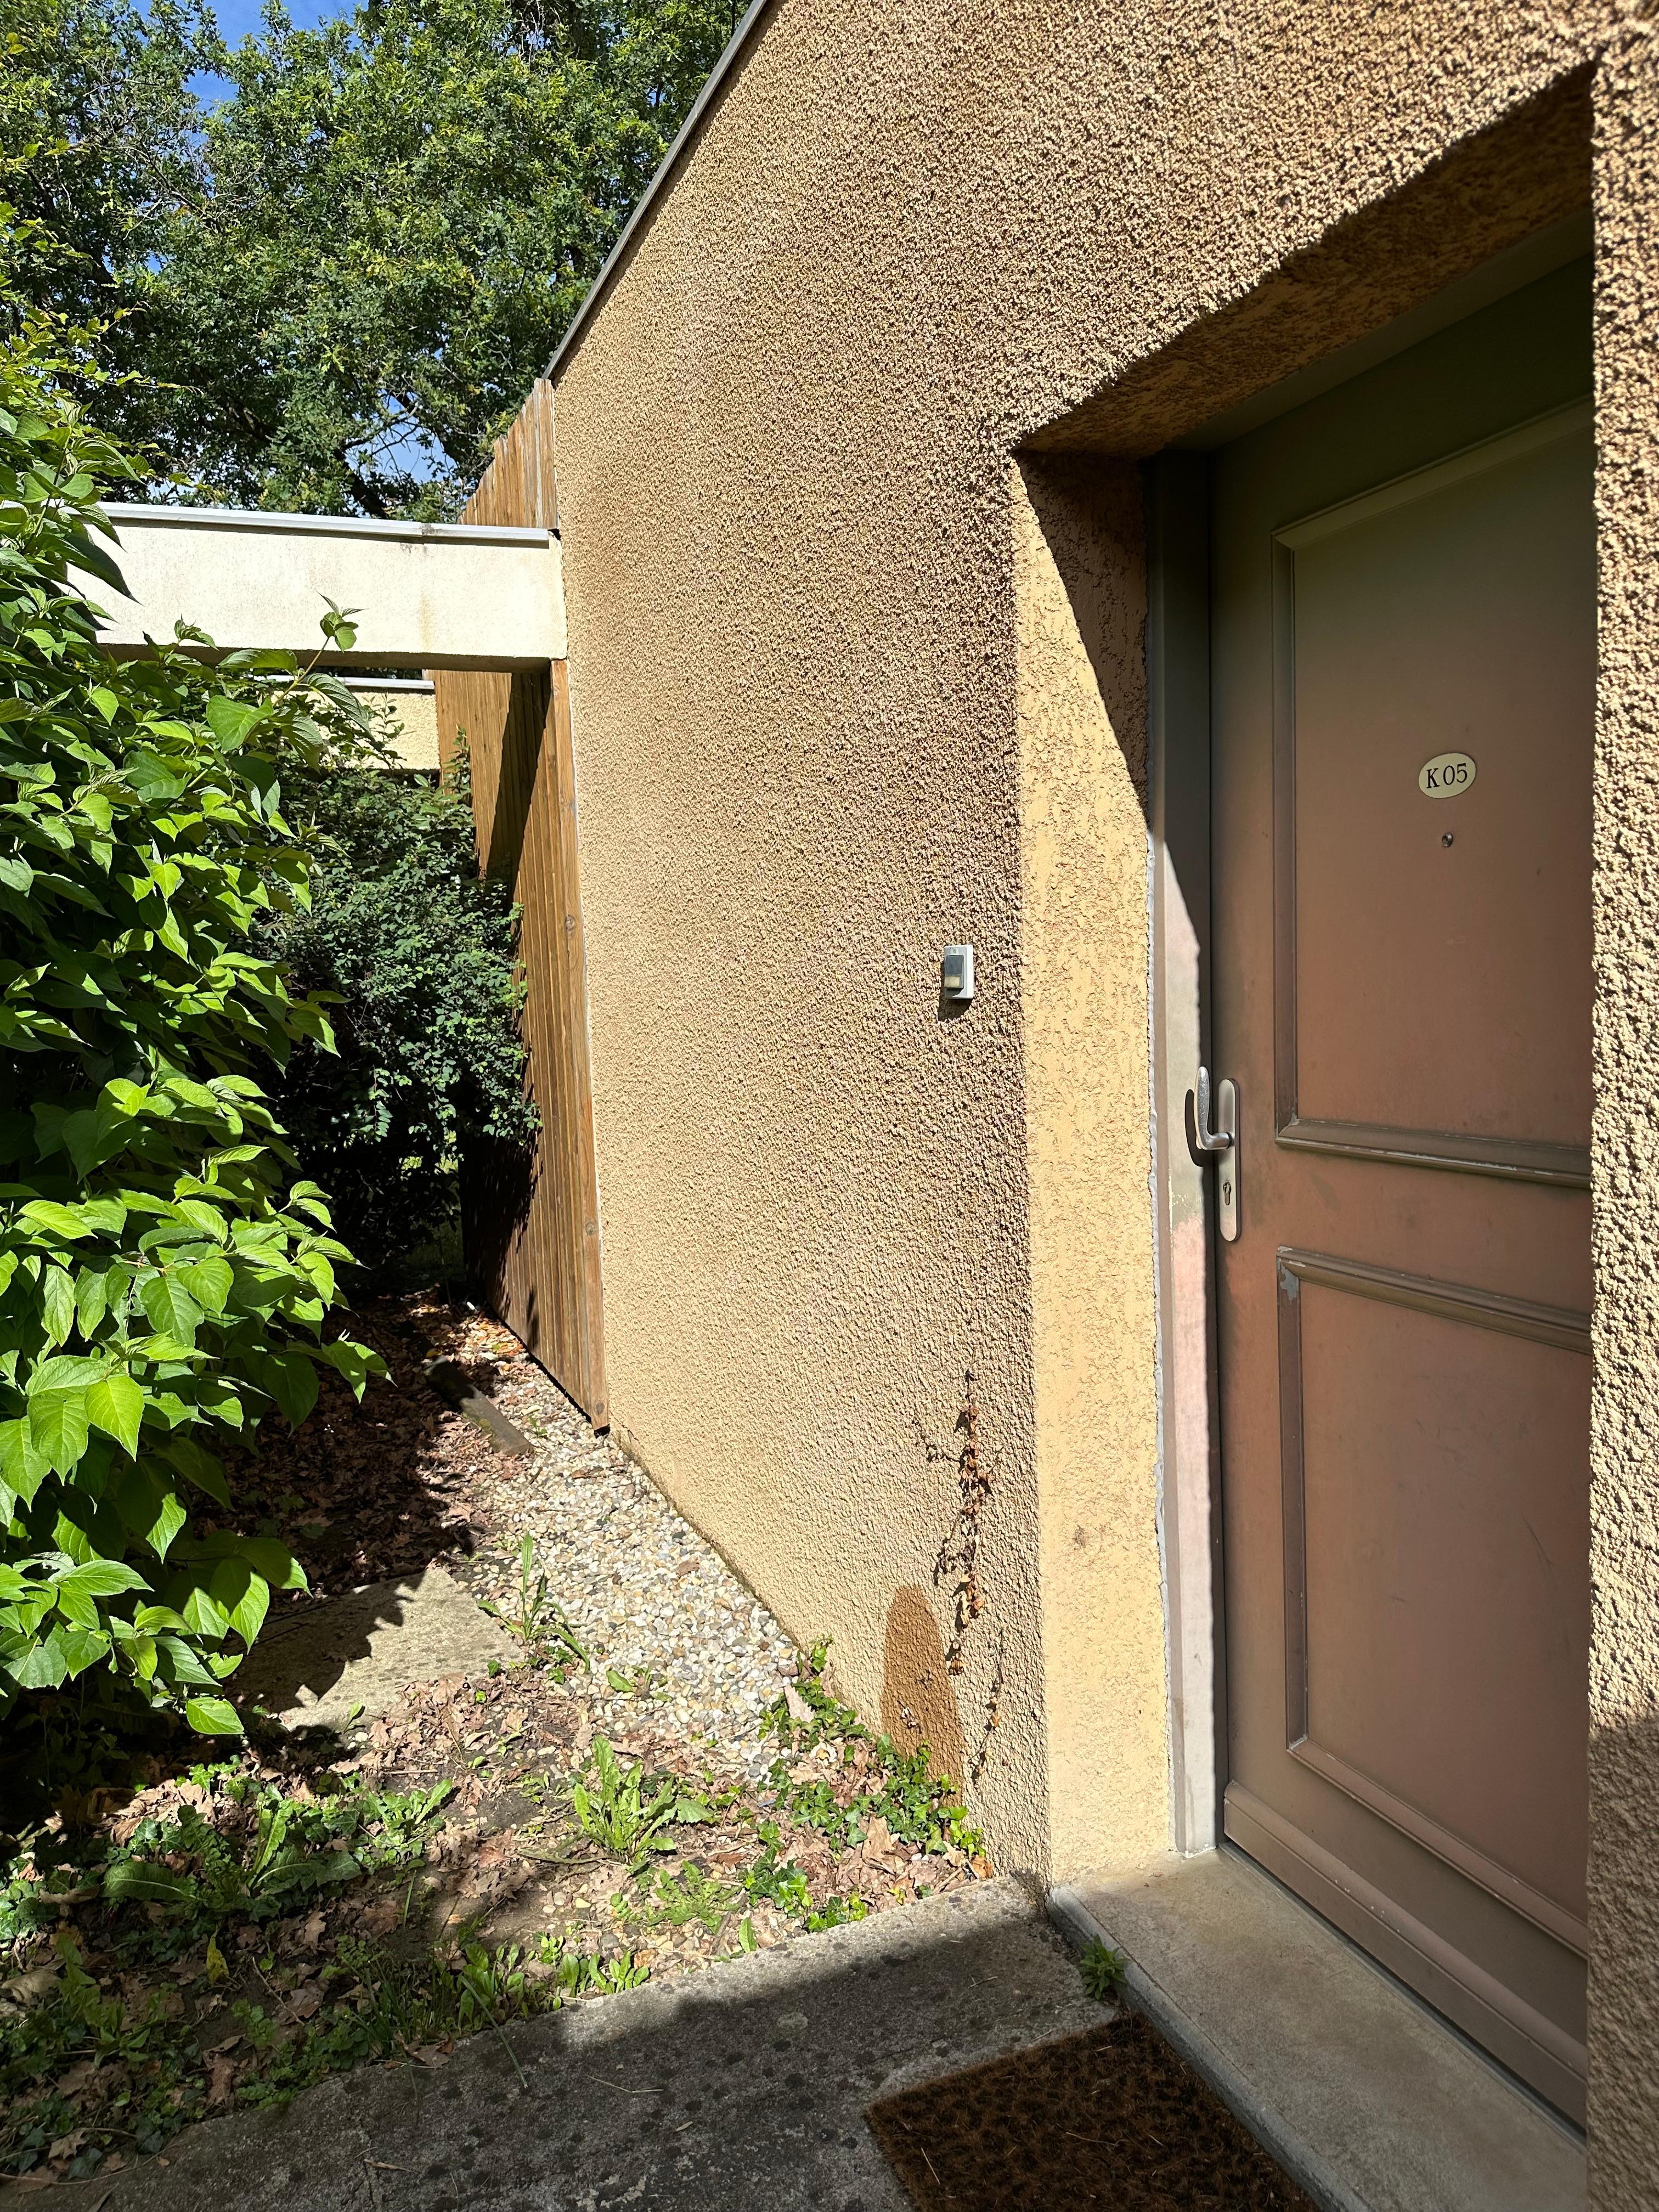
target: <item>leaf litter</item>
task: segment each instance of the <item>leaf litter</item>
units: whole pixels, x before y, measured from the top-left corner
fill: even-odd
[[[0,1844],[0,2175],[27,2185],[120,2169],[201,2117],[283,2100],[324,2075],[363,2063],[441,2064],[459,2037],[669,1977],[974,1881],[991,1869],[950,1784],[866,1728],[824,1686],[824,1647],[805,1654],[636,1467],[586,1421],[499,1322],[428,1294],[374,1304],[351,1318],[391,1370],[356,1405],[343,1384],[326,1385],[313,1419],[235,1470],[235,1494],[302,1559],[312,1590],[282,1601],[293,1608],[441,1562],[518,1639],[523,1659],[482,1675],[407,1685],[392,1710],[339,1735],[251,1721],[248,1741],[212,1765],[150,1753],[130,1776],[62,1792],[56,1811]],[[422,1361],[449,1358],[533,1441],[532,1459],[514,1458],[419,1380]]]

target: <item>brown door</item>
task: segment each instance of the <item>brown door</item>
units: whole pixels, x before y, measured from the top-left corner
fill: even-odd
[[[1229,1741],[1228,1834],[1562,2108],[1583,2117],[1587,1733],[1590,1037],[1590,785],[1595,646],[1589,277],[1576,264],[1221,450],[1212,473],[1213,1073],[1237,1085],[1237,1237],[1218,1245]]]

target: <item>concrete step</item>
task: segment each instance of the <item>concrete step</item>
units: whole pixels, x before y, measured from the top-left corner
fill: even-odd
[[[1340,1934],[1240,1854],[1229,1848],[1189,1858],[1164,1857],[1123,1872],[1097,1872],[1052,1893],[1049,1910],[1075,1941],[1103,1938],[1131,1961],[1130,1994],[1326,2212],[1583,2212],[1586,2188],[1583,2140]]]

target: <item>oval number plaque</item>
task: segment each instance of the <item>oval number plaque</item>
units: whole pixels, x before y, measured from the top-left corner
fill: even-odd
[[[1431,758],[1420,768],[1418,780],[1420,791],[1433,799],[1443,799],[1459,794],[1471,787],[1476,778],[1476,763],[1471,757],[1462,752],[1447,752]]]

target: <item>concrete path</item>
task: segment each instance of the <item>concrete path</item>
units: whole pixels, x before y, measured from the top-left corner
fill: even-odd
[[[453,1674],[483,1674],[492,1659],[505,1668],[524,1659],[523,1647],[483,1611],[440,1564],[402,1581],[373,1584],[274,1620],[233,1680],[237,1692],[254,1697],[288,1729],[321,1726],[343,1730],[354,1717],[371,1720],[395,1707],[406,1685]]]
[[[375,2067],[322,2084],[280,2112],[250,2113],[207,2124],[174,2141],[166,2166],[152,2159],[122,2174],[30,2195],[58,2212],[906,2212],[907,2200],[878,2154],[861,2115],[875,2096],[1001,2052],[1079,2031],[1107,2016],[1084,1996],[1076,1968],[1041,1908],[1006,1877],[725,1964],[681,1981],[596,2000],[459,2046],[442,2067]]]

